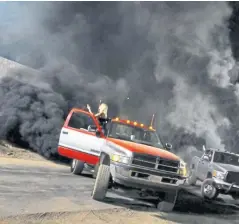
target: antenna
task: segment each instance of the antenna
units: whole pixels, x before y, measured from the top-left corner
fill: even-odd
[[[102,102],[102,100],[100,100],[99,103],[98,108],[99,108]]]
[[[150,125],[152,128],[154,123],[155,114],[153,114],[152,117]]]

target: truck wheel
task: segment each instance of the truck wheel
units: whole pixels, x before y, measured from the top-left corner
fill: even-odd
[[[94,186],[92,193],[92,198],[95,200],[101,201],[104,200],[105,197],[107,192],[110,178],[110,166],[102,164],[99,167],[97,174],[97,175]]]
[[[71,173],[78,175],[81,174],[84,168],[84,162],[79,160],[73,159],[71,163],[71,165],[70,169]]]
[[[178,192],[177,191],[173,192],[165,192],[162,202],[161,200],[157,205],[157,209],[161,211],[162,212],[169,212],[173,211],[174,208],[177,200],[178,194]]]
[[[219,193],[212,179],[207,179],[205,180],[204,180],[201,186],[201,193],[203,197],[203,198],[212,200],[217,198],[217,197]]]
[[[190,172],[189,176],[187,180],[188,184],[194,186],[192,185],[196,185],[197,179],[194,169],[193,171],[193,168]]]
[[[232,198],[235,200],[239,200],[239,194],[233,193],[235,194],[231,194]]]

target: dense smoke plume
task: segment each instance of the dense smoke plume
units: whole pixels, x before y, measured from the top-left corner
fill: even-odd
[[[157,113],[156,125],[163,140],[172,142],[175,150],[180,153],[185,150],[194,151],[192,147],[199,148],[202,144],[238,151],[239,145],[237,133],[239,117],[238,115],[239,87],[230,83],[232,79],[237,80],[237,64],[232,53],[229,29],[229,20],[232,14],[232,8],[225,2],[152,2],[63,2],[13,3],[7,2],[0,5],[1,22],[0,55],[38,70],[41,73],[33,74],[34,78],[26,78],[23,71],[9,75],[1,80],[0,98],[1,102],[1,135],[18,141],[24,141],[32,148],[48,157],[55,152],[60,128],[69,109],[74,106],[83,106],[87,103],[91,103],[96,111],[97,102],[102,99],[110,105],[110,117],[117,114],[148,122],[152,113]]]

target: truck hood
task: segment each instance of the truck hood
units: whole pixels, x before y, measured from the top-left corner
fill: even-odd
[[[154,156],[158,156],[166,159],[173,160],[180,160],[180,158],[174,154],[166,150],[150,146],[137,143],[133,142],[126,141],[117,139],[108,138],[107,140],[128,150],[132,152],[145,154],[149,154]]]
[[[239,166],[232,165],[228,164],[219,163],[215,163],[214,165],[219,168],[223,171],[226,172],[224,171],[228,171],[239,172]]]

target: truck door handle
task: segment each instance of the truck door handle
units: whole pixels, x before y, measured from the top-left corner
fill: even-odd
[[[61,132],[64,134],[68,134],[69,133],[65,131]]]

